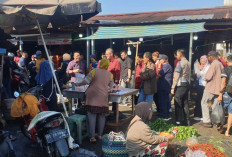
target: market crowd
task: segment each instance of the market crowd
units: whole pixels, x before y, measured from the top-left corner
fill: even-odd
[[[80,52],[76,51],[71,55],[67,53],[63,54],[61,65],[53,69],[57,77],[61,89],[70,88],[70,82],[75,82],[77,73],[86,75],[83,81],[75,84],[77,86],[89,84],[86,94],[86,107],[89,126],[90,142],[96,142],[95,131],[97,124],[97,129],[98,140],[102,136],[106,119],[105,115],[109,113],[108,93],[109,87],[114,88],[118,84],[125,88],[134,88],[139,89],[139,93],[136,97],[136,107],[135,111],[136,115],[129,125],[127,136],[128,140],[127,147],[129,153],[133,156],[144,154],[143,147],[149,147],[151,152],[154,148],[162,153],[162,147],[166,147],[165,142],[173,140],[173,136],[162,137],[153,133],[149,127],[145,124],[147,120],[151,119],[153,112],[157,111],[159,117],[167,121],[171,119],[170,112],[172,112],[171,104],[172,98],[174,98],[175,114],[175,121],[176,125],[190,126],[189,104],[188,100],[192,76],[196,76],[194,82],[197,93],[194,112],[194,120],[203,121],[203,126],[208,128],[213,127],[213,122],[210,115],[211,110],[222,104],[224,108],[228,108],[228,116],[227,129],[224,136],[230,136],[230,129],[232,122],[232,54],[227,52],[223,59],[218,52],[212,51],[200,58],[200,62],[196,62],[194,66],[194,73],[191,73],[191,67],[190,62],[185,58],[185,49],[179,49],[173,54],[176,60],[173,67],[169,64],[169,60],[167,55],[156,52],[146,52],[137,56],[135,66],[135,61],[128,56],[126,50],[119,53],[114,53],[113,49],[109,48],[102,55],[99,62],[94,54],[90,56],[91,63],[87,69],[86,62]],[[44,86],[43,95],[50,98],[46,103],[50,110],[57,110],[57,99],[53,76],[47,58],[43,57],[43,53],[38,50],[35,54],[31,56],[31,61],[28,63],[28,56],[27,52],[17,51],[16,55],[10,52],[5,58],[3,80],[3,88],[2,99],[13,98],[13,92],[20,82],[17,82],[17,75],[13,72],[17,69],[24,72],[29,78],[31,87],[39,84]],[[123,99],[119,105],[124,106],[131,106],[131,97],[127,97]],[[223,129],[223,124],[217,123],[219,132]],[[115,112],[117,103],[112,103],[114,114]],[[135,73],[134,77],[135,83],[132,82],[133,70]],[[81,106],[81,100],[77,103]],[[153,101],[156,107],[152,106]]]

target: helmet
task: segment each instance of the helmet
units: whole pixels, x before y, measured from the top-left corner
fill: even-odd
[[[12,57],[13,58],[14,57],[14,53],[10,52],[8,52],[8,57]]]

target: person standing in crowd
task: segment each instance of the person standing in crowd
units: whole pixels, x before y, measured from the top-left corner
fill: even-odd
[[[114,58],[114,54],[113,49],[109,48],[107,48],[105,53],[106,57],[110,62],[109,64],[108,71],[112,73],[113,75],[114,83],[118,84],[120,79],[120,75],[121,67],[120,62],[116,59]],[[112,104],[112,110],[114,113],[115,116],[116,114],[116,104],[114,101]]]
[[[84,55],[80,54],[80,61],[83,62],[84,68],[85,73],[87,70],[87,62],[84,58]]]
[[[157,85],[156,78],[155,65],[156,64],[152,63],[152,54],[149,52],[145,52],[143,56],[144,63],[145,65],[141,73],[140,74],[141,79],[143,80],[140,91],[140,95],[138,101],[138,103],[143,102],[147,102],[152,103],[153,101],[154,92],[155,94],[157,91]]]
[[[67,73],[67,74],[71,75],[71,82],[75,82],[75,77],[76,73],[86,74],[85,73],[85,68],[83,63],[80,59],[80,53],[81,52],[78,51],[74,52],[74,60],[70,62],[69,63],[66,71]]]
[[[227,52],[226,54],[225,52],[224,60],[227,64],[228,60],[227,59],[228,57],[228,56],[232,55],[232,53],[231,52]]]
[[[22,54],[22,56],[19,61],[19,68],[26,71],[27,73],[27,63],[28,53],[24,51]]]
[[[10,65],[10,60],[8,56],[4,56],[3,72],[3,78],[2,82],[3,86],[3,92],[0,94],[3,94],[3,97],[1,98],[6,99],[12,98],[11,89],[12,72],[12,69]]]
[[[56,89],[56,85],[54,80],[53,77],[52,70],[55,70],[50,68],[49,61],[47,60],[45,61],[43,61],[40,65],[40,69],[35,78],[37,84],[43,86],[42,94],[46,99],[46,103],[44,104],[48,107],[49,111],[58,111],[57,101],[57,97],[56,93],[57,93]],[[53,67],[54,69],[54,63],[52,63]]]
[[[66,54],[63,54],[62,58],[63,60],[61,66],[61,68],[60,69],[56,71],[56,75],[58,79],[60,87],[61,87],[61,89],[69,88],[70,87],[65,84],[70,80],[70,76],[66,73],[66,70],[71,59],[71,57],[68,53],[64,53]]]
[[[96,68],[97,68],[98,64],[97,60],[96,59],[96,55],[92,54],[91,56],[90,54],[90,60],[91,62],[88,69],[88,73],[92,70]]]
[[[174,54],[174,58],[175,58],[174,63],[174,67],[175,69],[179,61],[177,58],[177,55],[175,50]]]
[[[18,65],[17,64],[14,60],[14,53],[10,52],[8,52],[8,56],[10,61],[10,65],[12,69],[12,71],[16,69],[18,69]]]
[[[224,108],[228,107],[228,115],[227,129],[225,133],[225,136],[229,137],[230,135],[230,130],[232,123],[232,55],[228,56],[227,57],[227,64],[228,66],[223,69],[221,75],[222,78],[221,83],[221,90],[218,98],[218,102],[223,104]]]
[[[101,58],[98,62],[97,68],[100,68],[100,63],[101,59],[106,58],[106,57],[105,53],[102,53],[101,56]]]
[[[74,60],[71,61],[71,63],[70,61],[66,70],[66,73],[70,75],[71,77],[71,82],[75,82],[76,78],[76,74],[78,73],[83,74],[85,74],[85,66],[83,62],[81,60],[81,56],[79,51],[77,51],[73,53],[74,57],[73,55]],[[82,106],[81,99],[78,99],[78,107],[80,108]]]
[[[17,52],[16,50],[17,56],[14,57],[14,61],[18,64],[16,65],[19,65],[19,61],[22,55],[22,54],[21,50],[17,50]]]
[[[109,114],[108,93],[108,86],[112,87],[113,85],[113,74],[108,71],[107,70],[109,66],[110,62],[108,59],[103,58],[100,63],[100,68],[94,69],[85,77],[84,81],[80,83],[76,83],[75,85],[79,86],[88,84],[90,85],[86,92],[86,106],[88,114],[89,129],[90,135],[90,142],[96,142],[95,133],[96,126],[96,122],[97,120],[98,135],[98,139],[101,140],[101,136],[102,137],[105,124],[105,114]]]
[[[155,64],[156,72],[156,74],[158,77],[159,71],[162,67],[162,66],[159,62],[158,56],[159,58],[159,53],[160,52],[156,51],[154,53],[153,51],[152,57],[153,61]],[[159,110],[158,106],[160,105],[158,104],[159,102],[158,94],[156,93],[155,92],[153,98],[157,108],[157,110]],[[157,77],[156,78],[156,85],[157,83],[157,82],[159,78]],[[156,91],[158,90],[156,89],[155,89]]]
[[[31,60],[28,65],[28,69],[30,73],[30,82],[32,85],[36,85],[36,83],[35,78],[37,74],[36,71],[36,55],[35,54],[31,56]]]
[[[141,73],[143,68],[144,68],[143,56],[142,54],[138,54],[137,58],[135,59],[137,59],[137,63],[135,77],[135,89],[140,89],[141,85],[143,80],[141,79],[140,74]],[[135,97],[135,104],[137,104],[139,96],[138,98],[137,94]]]
[[[114,55],[114,58],[118,60],[120,63],[121,65],[122,63],[122,59],[120,57],[119,53],[117,51]]]
[[[159,106],[157,106],[159,110],[159,117],[160,117],[167,121],[171,119],[169,113],[169,111],[171,107],[171,101],[169,95],[171,90],[173,75],[173,70],[171,66],[168,61],[168,56],[163,54],[160,54],[159,56],[160,64],[162,64],[162,68],[159,72],[158,77],[159,77],[158,82],[158,97],[159,97],[158,101]]]
[[[219,61],[221,62],[224,67],[227,67],[227,63],[226,62],[221,55],[221,53],[217,52]]]
[[[179,61],[176,68],[175,68],[173,80],[173,84],[171,90],[171,94],[174,95],[175,115],[176,124],[179,125],[190,125],[189,115],[188,96],[188,95],[190,84],[191,65],[190,64],[186,58],[185,55],[185,50],[183,49],[178,49],[176,53],[177,54],[177,58]]]
[[[155,156],[161,156],[165,155],[165,152],[167,148],[167,142],[173,141],[174,137],[173,135],[164,136],[166,137],[162,136],[156,134],[154,130],[153,132],[150,127],[146,124],[148,120],[151,120],[152,116],[152,103],[143,102],[138,104],[137,104],[135,108],[135,116],[130,123],[128,128],[127,135],[126,147],[127,151],[128,152],[130,157]]]
[[[197,92],[197,96],[194,112],[194,120],[200,121],[201,119],[202,121],[202,115],[201,102],[205,87],[205,86],[207,82],[205,80],[205,76],[210,66],[210,64],[208,62],[207,56],[205,55],[200,58],[200,63],[198,65],[198,70],[196,74],[197,76],[198,81]]]
[[[210,67],[207,72],[204,80],[207,82],[205,88],[202,99],[201,103],[203,120],[203,126],[206,127],[212,128],[213,126],[211,122],[209,110],[209,103],[212,102],[212,106],[210,107],[214,108],[217,104],[218,103],[217,100],[221,90],[221,83],[220,85],[221,79],[221,74],[223,67],[222,63],[218,60],[218,53],[214,51],[210,51],[208,54],[208,60],[211,64]]]
[[[37,50],[36,53],[36,73],[38,73],[40,68],[40,65],[43,61],[47,60],[46,59],[42,57],[42,52],[39,50]]]
[[[119,80],[120,85],[124,88],[130,88],[130,83],[132,76],[133,64],[133,60],[128,56],[126,51],[122,50],[124,51],[121,51],[122,64],[121,65],[120,82]],[[125,97],[122,101],[122,105],[127,105],[126,102],[126,101],[130,102],[131,100],[131,96],[129,96]]]

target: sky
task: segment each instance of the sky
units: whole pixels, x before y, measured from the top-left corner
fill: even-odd
[[[141,12],[160,11],[174,10],[181,9],[186,9],[205,8],[210,8],[214,7],[223,6],[224,4],[224,0],[98,0],[102,5],[102,11],[99,15],[107,14],[111,14],[130,13]]]

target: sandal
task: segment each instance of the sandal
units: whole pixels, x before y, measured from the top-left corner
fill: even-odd
[[[227,130],[225,133],[226,138],[227,137],[230,137],[231,136]]]
[[[92,137],[90,140],[91,143],[95,143],[97,141],[95,137]]]

